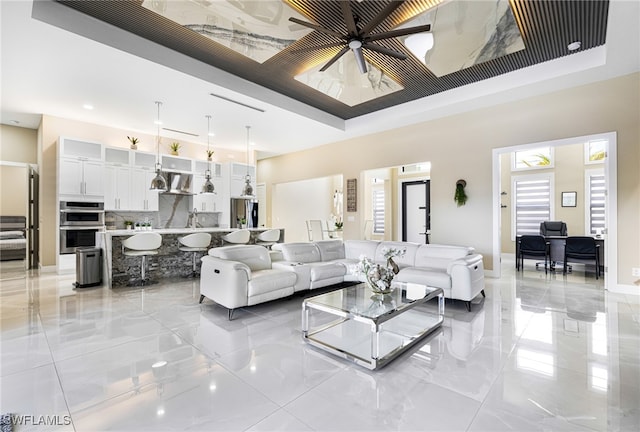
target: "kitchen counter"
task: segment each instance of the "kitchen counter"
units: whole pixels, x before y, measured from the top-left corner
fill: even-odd
[[[148,260],[148,274],[150,278],[156,280],[180,277],[186,277],[192,273],[192,252],[184,252],[179,250],[180,245],[178,239],[185,235],[198,232],[209,232],[212,236],[210,248],[222,246],[222,236],[228,233],[239,230],[234,228],[161,228],[149,230],[128,230],[124,229],[112,230],[106,230],[97,234],[99,240],[97,247],[103,249],[104,264],[103,269],[103,279],[108,287],[126,286],[130,280],[140,278],[140,257],[131,257],[123,255],[122,240],[135,234],[147,232],[154,232],[162,235],[162,243],[157,255],[150,256]],[[249,244],[253,244],[260,233],[272,228],[249,228],[251,235]],[[279,242],[284,242],[284,229],[280,229],[281,232]]]

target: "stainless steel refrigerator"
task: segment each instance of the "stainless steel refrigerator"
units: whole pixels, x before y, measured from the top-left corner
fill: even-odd
[[[252,228],[258,228],[258,201],[254,198],[231,198],[230,222],[229,226],[239,228],[243,227]]]

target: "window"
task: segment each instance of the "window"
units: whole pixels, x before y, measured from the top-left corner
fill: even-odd
[[[516,236],[525,235],[537,235],[540,231],[540,222],[549,220],[553,217],[552,200],[552,177],[548,173],[543,175],[525,176],[514,177],[513,192],[512,236],[514,241]]]
[[[599,140],[593,140],[585,143],[585,164],[590,164],[603,163],[606,157],[606,148],[609,140],[597,139]]]
[[[586,186],[585,184],[586,196],[586,203],[585,207],[586,213],[586,219],[587,235],[597,234],[598,231],[603,232],[605,225],[605,213],[606,191],[605,176],[603,170],[587,170],[585,173]]]
[[[540,148],[518,151],[512,153],[512,170],[523,170],[534,169],[549,168],[553,168],[553,152],[551,147],[540,147]]]
[[[374,179],[374,184],[372,190],[373,227],[373,234],[384,234],[385,230],[385,204],[384,181],[379,179]]]

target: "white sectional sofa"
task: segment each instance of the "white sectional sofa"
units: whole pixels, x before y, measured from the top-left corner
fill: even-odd
[[[465,301],[468,311],[471,306],[471,300],[480,294],[484,295],[484,271],[482,257],[469,247],[399,242],[363,240],[326,240],[306,243],[279,243],[272,246],[272,251],[257,245],[241,245],[209,249],[208,256],[203,257],[200,284],[201,295],[200,302],[206,297],[228,308],[230,319],[234,309],[288,296],[299,291],[314,289],[351,281],[361,281],[365,278],[356,271],[357,264],[362,256],[366,256],[378,263],[385,263],[384,253],[388,248],[405,249],[405,255],[393,258],[400,270],[396,277],[397,281],[423,284],[443,289],[446,298]]]
[[[395,279],[397,281],[423,284],[443,289],[445,298],[465,301],[469,311],[471,300],[480,294],[484,295],[484,269],[481,255],[475,253],[474,249],[470,247],[386,241],[358,240],[326,240],[310,243],[281,243],[271,247],[282,253],[282,257],[276,257],[273,266],[279,268],[290,268],[299,275],[296,291],[321,287],[344,281],[363,281],[364,277],[355,271],[361,256],[373,258],[374,262],[382,264],[386,262],[384,253],[388,248],[405,249],[405,255],[393,258],[400,270]],[[339,281],[340,271],[343,275]]]

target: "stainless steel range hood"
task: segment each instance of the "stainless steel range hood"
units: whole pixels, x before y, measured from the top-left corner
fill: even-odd
[[[179,172],[164,171],[162,176],[166,179],[168,190],[162,193],[166,194],[189,195],[195,195],[191,191],[192,178],[193,178],[192,174],[181,173]]]

